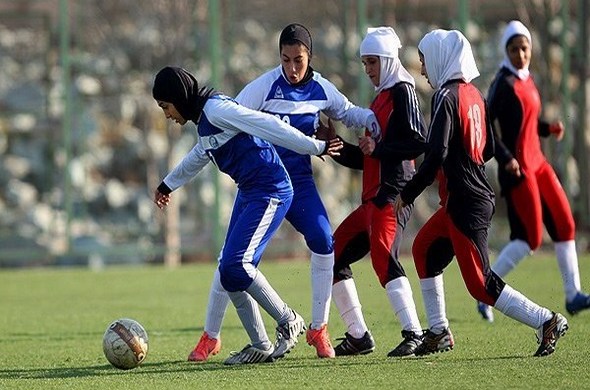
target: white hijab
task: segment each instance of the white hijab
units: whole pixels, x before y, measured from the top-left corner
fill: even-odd
[[[360,46],[360,56],[372,55],[378,56],[380,61],[380,81],[379,85],[375,87],[375,91],[378,92],[391,87],[398,83],[403,81],[415,86],[414,78],[411,75],[403,66],[399,60],[398,51],[402,46],[399,38],[392,27],[378,27],[376,28],[368,28],[367,33]]]
[[[517,35],[521,35],[525,36],[528,40],[532,51],[532,41],[530,32],[524,25],[524,24],[517,20],[511,20],[508,24],[503,34],[501,41],[501,50],[504,55],[504,58],[501,64],[501,66],[505,67],[512,71],[518,78],[522,80],[526,80],[530,75],[530,73],[528,65],[521,69],[517,69],[513,66],[508,57],[507,51],[507,47],[508,41],[512,38]]]
[[[419,43],[418,47],[424,58],[428,78],[433,88],[437,89],[446,82],[453,79],[461,79],[466,82],[470,82],[480,75],[476,65],[471,46],[469,42],[462,33],[456,30],[447,30],[437,29],[426,34]]]

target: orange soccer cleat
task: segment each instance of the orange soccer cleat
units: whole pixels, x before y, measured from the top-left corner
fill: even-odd
[[[327,324],[323,324],[320,329],[311,329],[311,327],[307,330],[306,337],[308,344],[315,347],[319,358],[335,358],[335,352],[330,340],[330,337],[327,328]]]
[[[207,332],[203,332],[203,334],[195,347],[188,357],[188,361],[195,362],[203,362],[207,360],[210,355],[215,355],[220,352],[221,348],[221,343],[220,339],[210,338]]]

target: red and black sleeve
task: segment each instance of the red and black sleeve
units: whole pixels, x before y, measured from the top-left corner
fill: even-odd
[[[403,201],[407,204],[413,203],[416,198],[423,192],[425,188],[432,184],[436,177],[438,171],[447,157],[449,147],[449,143],[452,133],[452,127],[456,103],[453,103],[452,92],[446,88],[442,88],[435,93],[432,100],[432,111],[427,150],[423,161],[414,177],[407,184],[400,194]]]
[[[404,160],[413,160],[425,152],[426,146],[427,132],[414,87],[410,84],[403,82],[393,87],[391,91],[394,109],[388,121],[387,129],[384,139],[377,144],[371,156],[380,160],[385,161],[400,162]]]

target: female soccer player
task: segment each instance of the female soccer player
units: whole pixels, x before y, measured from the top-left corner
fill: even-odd
[[[503,278],[526,256],[541,246],[544,224],[553,242],[565,292],[566,310],[572,315],[582,310],[590,308],[590,295],[582,293],[575,241],[575,224],[566,194],[553,169],[543,154],[539,136],[547,137],[553,134],[558,141],[564,136],[563,122],[548,123],[540,119],[541,101],[537,87],[529,71],[531,57],[532,41],[530,31],[520,21],[511,21],[506,28],[501,41],[504,59],[489,92],[490,117],[495,128],[497,146],[495,156],[499,164],[498,174],[502,192],[506,200],[511,233],[509,242],[502,250],[491,269]],[[480,302],[478,309],[484,318],[491,320],[489,306]]]
[[[346,143],[340,156],[335,157],[336,161],[351,168],[363,170],[361,203],[335,230],[335,261],[333,299],[347,328],[343,341],[335,347],[336,355],[351,355],[371,353],[374,349],[375,343],[362,314],[361,305],[352,274],[351,264],[359,260],[370,252],[373,267],[382,286],[385,290],[394,313],[401,325],[402,342],[387,354],[391,357],[413,356],[415,348],[422,343],[422,328],[419,321],[410,284],[399,258],[399,250],[404,229],[412,211],[412,207],[406,207],[399,214],[394,211],[393,203],[399,192],[415,172],[414,159],[424,152],[426,144],[426,131],[415,91],[414,79],[399,61],[398,53],[401,43],[395,31],[390,27],[369,28],[360,46],[360,53],[365,72],[374,86],[377,94],[370,107],[375,112],[382,130],[381,136],[377,141],[368,134],[359,140],[359,146]]]
[[[283,219],[292,201],[293,191],[289,177],[271,142],[301,153],[317,155],[336,153],[341,146],[341,141],[318,141],[301,133],[276,117],[246,108],[227,96],[199,87],[195,77],[182,68],[166,67],[156,75],[152,94],[167,117],[184,126],[189,119],[196,124],[200,140],[183,159],[163,180],[155,192],[155,203],[162,209],[170,202],[170,193],[186,183],[201,171],[210,160],[223,172],[229,175],[237,184],[238,190],[219,262],[218,270],[221,284],[228,294],[251,341],[242,351],[232,355],[226,360],[225,364],[241,364],[273,361],[277,357],[282,356],[295,346],[298,337],[305,329],[305,321],[282,300],[257,268],[264,250]],[[266,334],[258,304],[278,323],[278,329],[286,343],[275,347]]]
[[[309,136],[313,135],[318,127],[320,112],[336,120],[341,120],[349,127],[367,127],[377,136],[380,129],[374,114],[371,110],[354,106],[332,83],[313,70],[310,64],[312,56],[312,38],[308,29],[299,24],[290,24],[283,29],[278,40],[281,65],[265,73],[244,87],[235,99],[242,105],[271,114],[295,127],[302,133]],[[317,356],[321,358],[333,358],[334,354],[327,328],[333,273],[334,257],[333,236],[328,216],[315,184],[309,155],[304,155],[278,145],[276,149],[292,181],[294,193],[293,201],[285,217],[297,231],[302,234],[311,253],[312,320],[306,336],[308,343],[316,348]],[[211,286],[204,333],[187,360],[192,361],[205,361],[210,354],[217,353],[220,347],[220,331],[228,300],[216,273]],[[278,332],[278,344],[283,342]],[[280,136],[279,128],[276,135]]]
[[[407,184],[396,201],[398,209],[410,204],[433,182],[438,173],[442,175],[443,205],[420,230],[414,242],[412,250],[421,286],[429,327],[425,333],[423,343],[414,350],[417,356],[452,349],[454,344],[445,310],[442,272],[455,255],[467,290],[474,298],[493,306],[502,313],[537,330],[539,346],[534,356],[545,356],[554,352],[557,341],[568,329],[567,320],[561,315],[538,305],[508,285],[489,268],[487,235],[494,208],[494,193],[485,173],[485,162],[492,158],[494,151],[493,135],[484,98],[471,81],[479,75],[469,42],[459,31],[434,30],[423,37],[418,46],[422,68],[421,72],[436,91],[433,97],[428,151],[415,176]]]

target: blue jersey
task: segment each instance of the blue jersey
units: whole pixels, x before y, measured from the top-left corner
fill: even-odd
[[[310,136],[314,134],[319,125],[320,111],[333,120],[342,121],[347,127],[363,128],[372,124],[377,121],[371,110],[355,106],[330,82],[314,70],[312,79],[303,84],[294,86],[285,78],[281,66],[265,73],[244,87],[235,99],[241,104],[252,109],[269,113],[296,128],[304,134]],[[279,145],[275,146],[292,179],[296,180],[298,176],[308,176],[312,174],[310,155],[303,155]],[[277,128],[277,133],[282,130]]]
[[[197,128],[199,141],[183,159],[164,179],[164,183],[173,191],[193,178],[209,161],[213,161],[221,171],[229,175],[242,191],[250,192],[254,191],[264,196],[292,190],[289,177],[272,144],[283,146],[305,154],[319,154],[325,149],[325,142],[307,137],[276,117],[252,110],[242,106],[232,99],[223,95],[216,95],[209,98],[205,104]]]

